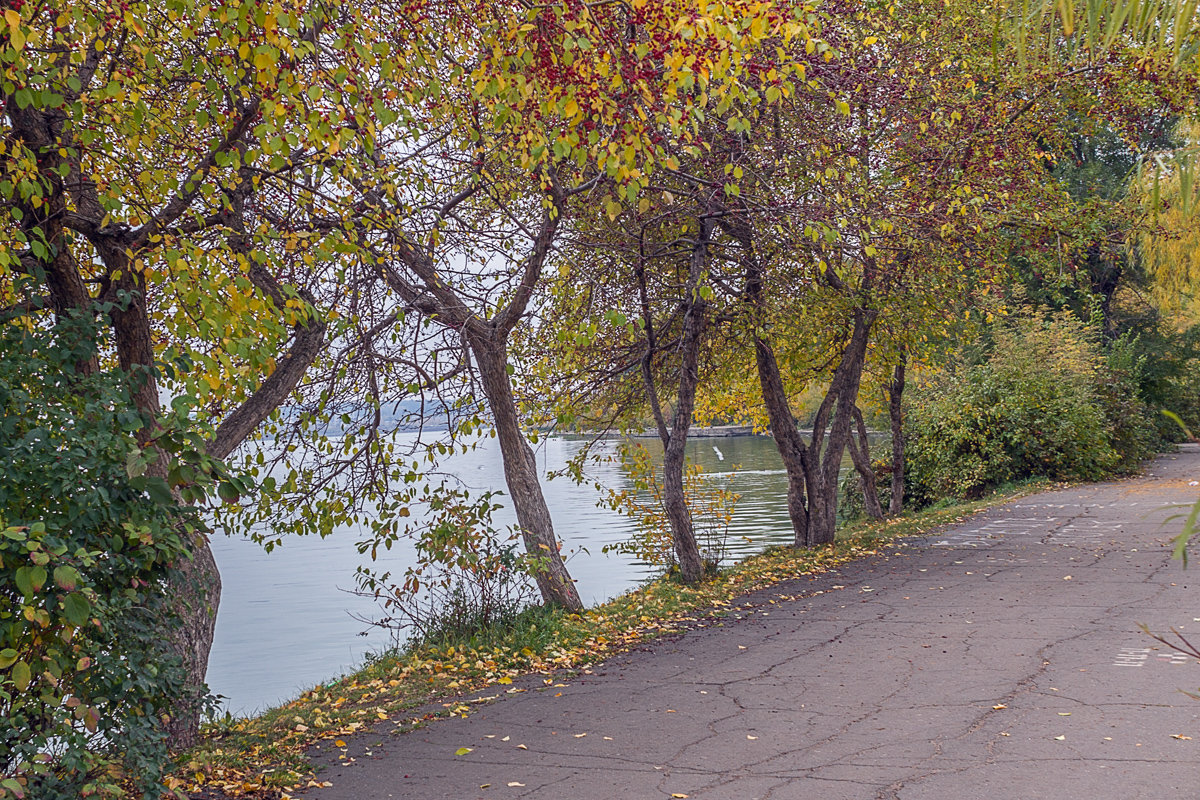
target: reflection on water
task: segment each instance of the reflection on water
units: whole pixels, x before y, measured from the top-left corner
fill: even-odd
[[[354,586],[354,570],[363,560],[353,545],[364,536],[360,530],[340,529],[327,538],[291,539],[268,555],[257,544],[240,538],[218,537],[212,542],[224,585],[208,678],[213,691],[228,698],[226,705],[233,713],[248,713],[276,704],[360,664],[367,653],[384,649],[391,643],[388,633],[354,619],[379,615],[375,602],[346,592]],[[773,442],[765,436],[691,440],[688,457],[703,467],[709,480],[724,480],[740,497],[730,528],[726,551],[734,560],[762,550],[767,545],[792,541],[791,525],[786,512],[786,477]],[[557,533],[569,555],[568,566],[585,603],[593,604],[611,598],[650,576],[649,569],[626,555],[602,553],[603,546],[626,539],[632,522],[613,510],[597,507],[598,494],[590,485],[580,486],[563,477],[543,483]],[[473,451],[448,458],[441,466],[475,490],[504,489],[498,448],[494,440],[485,440]],[[536,454],[543,473],[561,468],[583,445],[583,440],[555,437],[540,442]],[[414,551],[404,542],[381,554],[377,569],[402,573]],[[593,467],[588,474],[609,486],[624,488],[629,484],[612,463]],[[516,523],[510,507],[497,512],[494,519],[499,527]],[[605,441],[596,445],[612,453],[617,442]],[[656,448],[656,440],[642,440],[649,448]]]

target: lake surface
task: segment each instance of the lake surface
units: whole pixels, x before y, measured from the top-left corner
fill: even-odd
[[[354,548],[364,532],[342,528],[325,538],[292,538],[269,554],[247,538],[215,536],[212,545],[224,584],[208,676],[211,689],[226,698],[225,707],[235,714],[247,714],[279,704],[325,680],[332,679],[361,664],[367,654],[389,648],[395,635],[356,619],[383,616],[374,600],[353,595],[355,569],[367,559]],[[770,437],[749,436],[691,440],[688,457],[705,470],[705,480],[720,481],[741,495],[726,537],[727,555],[735,560],[760,551],[767,545],[791,542],[793,536],[786,510],[786,474]],[[616,511],[596,506],[601,497],[595,489],[560,477],[543,483],[550,511],[582,599],[590,606],[620,594],[656,573],[630,556],[603,553],[603,546],[628,539],[634,523]],[[440,466],[474,490],[504,490],[500,453],[495,440],[484,440],[472,451],[447,457]],[[583,439],[554,437],[541,441],[535,450],[544,474],[561,468],[585,444]],[[401,574],[413,556],[412,546],[404,541],[381,556],[374,568]],[[614,488],[628,488],[630,479],[612,462],[588,470],[591,476]],[[497,529],[516,523],[510,506],[494,514]],[[604,441],[597,446],[615,452],[617,441]],[[649,448],[661,449],[656,440],[640,440]]]

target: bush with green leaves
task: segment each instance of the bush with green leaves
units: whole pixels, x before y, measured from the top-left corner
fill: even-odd
[[[194,498],[205,491],[203,478],[214,470],[183,432],[186,418],[149,420],[137,412],[130,390],[137,376],[97,369],[94,326],[82,319],[45,332],[11,319],[0,321],[0,798],[72,799],[83,797],[159,796],[159,781],[167,758],[162,719],[185,690],[183,666],[165,650],[163,628],[171,623],[164,590],[171,566],[187,556],[185,537],[201,523],[195,508],[182,506],[177,498]],[[171,458],[178,486],[147,473],[150,458]],[[138,433],[152,430],[154,448],[138,446]]]
[[[428,513],[388,538],[359,542],[359,552],[375,558],[380,544],[389,549],[400,534],[415,540],[415,559],[396,583],[390,572],[378,573],[365,566],[357,570],[358,594],[376,599],[385,611],[383,618],[361,620],[394,631],[398,640],[405,635],[414,643],[468,639],[477,633],[502,626],[518,616],[534,599],[530,579],[533,557],[520,551],[517,531],[498,531],[492,521],[493,512],[498,509],[497,492],[484,492],[475,497],[464,487],[445,482],[426,491],[423,497]]]
[[[1136,363],[1124,363],[1127,353],[1114,351],[1111,365],[1093,333],[1073,318],[1062,314],[1006,321],[990,328],[990,342],[980,359],[957,370],[942,372],[910,394],[906,424],[909,495],[916,506],[945,498],[973,498],[995,485],[1041,475],[1056,480],[1099,480],[1131,469],[1153,451],[1157,441],[1144,404],[1136,397]]]

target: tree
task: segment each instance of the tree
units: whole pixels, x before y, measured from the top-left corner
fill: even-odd
[[[5,121],[0,205],[6,234],[0,248],[0,298],[38,326],[77,315],[103,318],[92,357],[78,363],[74,372],[86,377],[114,363],[129,377],[132,409],[154,420],[161,414],[160,398],[168,392],[220,419],[205,447],[211,458],[224,459],[282,403],[325,343],[326,323],[303,287],[288,283],[296,265],[331,257],[338,234],[315,223],[326,207],[315,187],[337,180],[336,152],[360,98],[348,82],[346,61],[328,67],[318,52],[342,30],[360,29],[355,14],[233,3],[219,7],[173,0],[163,3],[21,5],[5,10],[0,42],[0,95]],[[173,650],[186,663],[194,701],[180,704],[171,725],[173,745],[187,745],[193,738],[221,583],[205,538],[197,531],[173,574],[172,598],[178,621],[170,633]],[[149,473],[179,487],[184,481],[164,456],[151,462]],[[141,443],[154,450],[154,426],[140,432]]]
[[[476,6],[447,4],[418,46],[429,71],[406,71],[400,96],[407,99],[423,85],[437,84],[437,102],[384,129],[380,146],[370,154],[379,171],[361,244],[372,253],[369,267],[390,293],[375,312],[380,320],[410,312],[462,339],[458,359],[476,370],[500,441],[509,488],[529,550],[545,565],[535,575],[545,598],[575,608],[580,604],[560,559],[529,447],[524,440],[512,384],[508,340],[541,284],[543,268],[564,223],[577,213],[578,203],[613,205],[618,197],[633,197],[653,169],[675,163],[674,144],[690,140],[706,106],[728,103],[737,83],[723,78],[743,70],[748,46],[766,35],[797,36],[803,25],[755,4],[741,3],[696,14],[686,2],[637,6],[498,8],[483,14]],[[464,43],[471,57],[460,62],[436,63],[427,55],[449,49],[448,41]],[[426,194],[414,198],[413,185],[432,187]],[[374,342],[361,342],[360,352],[373,351]],[[385,328],[367,326],[379,338]]]
[[[165,587],[176,584],[172,567],[187,557],[189,535],[206,528],[195,505],[204,499],[223,471],[202,453],[203,442],[188,430],[186,413],[171,412],[157,420],[138,412],[130,394],[137,382],[111,368],[77,375],[77,366],[96,359],[94,323],[72,314],[48,331],[24,325],[10,314],[0,319],[0,587],[0,775],[0,797],[72,798],[123,796],[122,783],[155,797],[167,758],[163,718],[173,714],[175,703],[192,701],[185,666],[160,633],[176,622]],[[165,453],[174,473],[187,478],[174,496],[164,480],[144,470]],[[153,446],[138,446],[138,437],[150,428]]]

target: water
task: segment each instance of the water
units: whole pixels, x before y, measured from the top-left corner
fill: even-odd
[[[269,554],[247,539],[217,536],[212,543],[224,584],[208,678],[212,691],[227,698],[224,706],[236,714],[250,713],[278,704],[319,683],[357,667],[368,653],[385,649],[393,642],[390,633],[355,619],[381,616],[376,602],[348,593],[354,586],[354,571],[366,559],[354,549],[363,532],[345,528],[322,540],[314,537],[290,539]],[[726,546],[731,559],[740,559],[773,544],[791,542],[793,534],[786,510],[786,476],[772,440],[764,436],[691,440],[688,457],[703,468],[708,480],[719,480],[741,496],[729,528]],[[655,570],[629,556],[603,552],[604,545],[626,540],[633,528],[630,519],[596,504],[600,497],[591,485],[578,485],[563,477],[543,483],[548,505],[582,599],[589,605],[614,597],[652,576]],[[485,440],[473,451],[448,457],[441,467],[462,479],[472,490],[504,490],[499,448],[494,440]],[[541,441],[536,452],[543,474],[561,468],[583,445],[583,440],[557,437]],[[411,545],[405,543],[380,556],[375,569],[401,573],[412,555]],[[592,476],[615,488],[627,488],[628,480],[614,463],[591,469]],[[516,523],[510,506],[495,514],[497,526]],[[598,445],[611,452],[616,444],[610,441]],[[656,440],[642,440],[649,448],[657,448]]]

